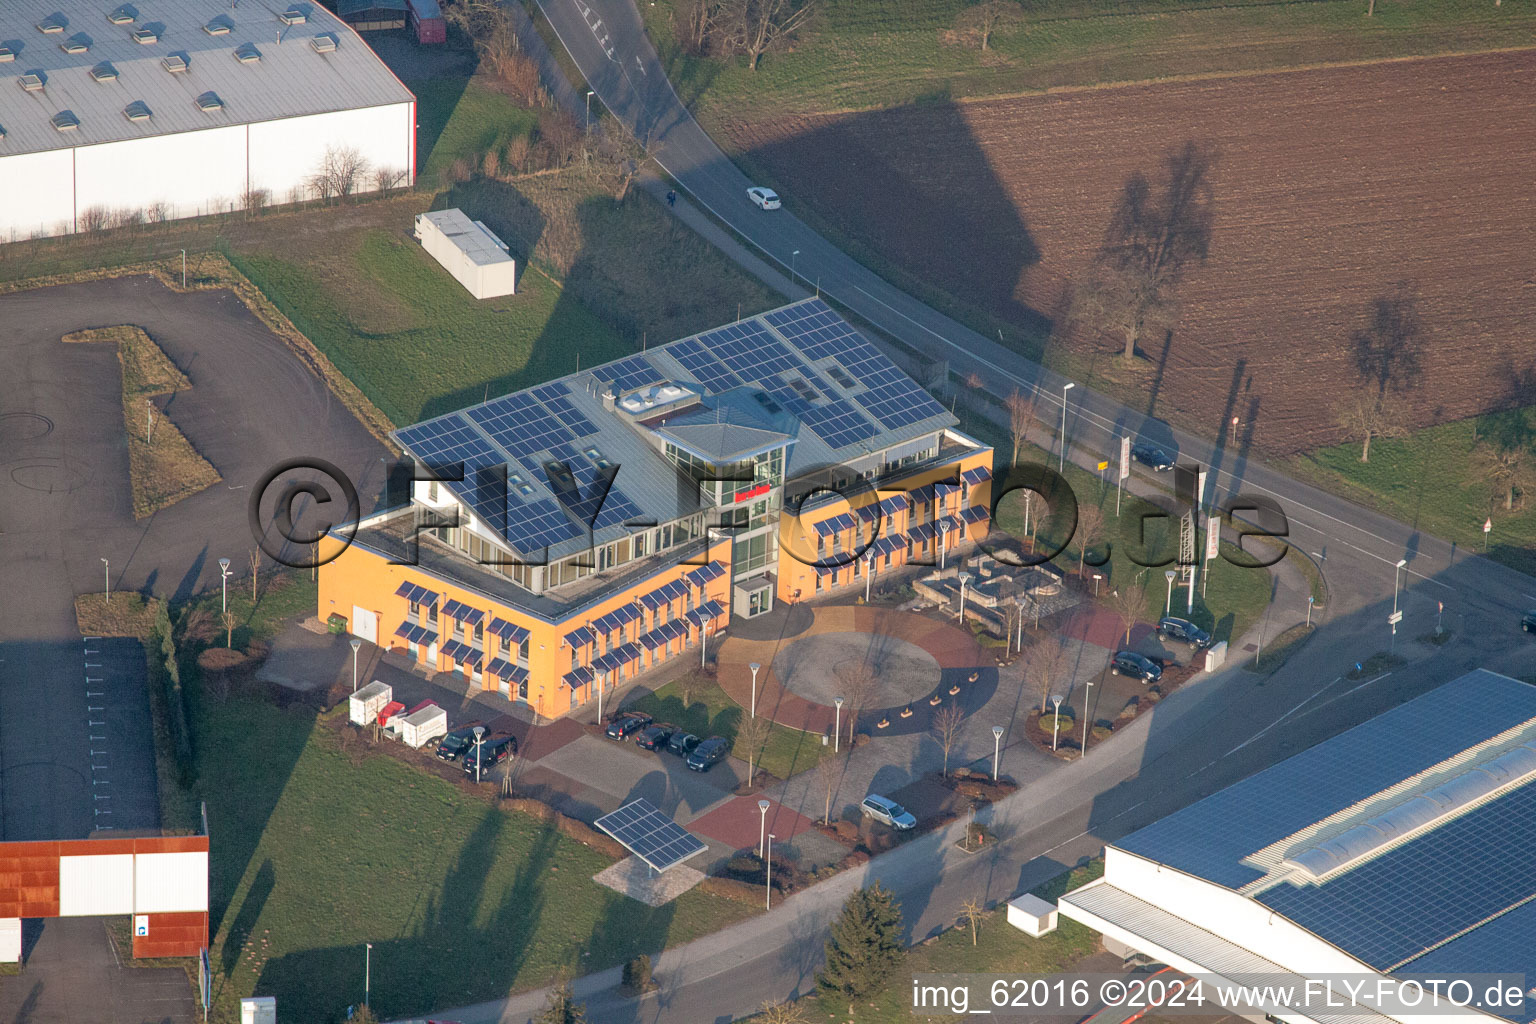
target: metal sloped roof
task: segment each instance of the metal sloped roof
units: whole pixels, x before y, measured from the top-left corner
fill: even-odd
[[[276,0],[150,0],[120,5],[133,13],[133,21],[115,25],[106,15],[118,8],[109,0],[88,3],[72,0],[7,0],[0,4],[0,37],[16,56],[0,67],[0,157],[412,101],[412,95],[351,28],[316,2]],[[67,132],[57,131],[49,120],[66,110],[79,119],[79,127]],[[58,13],[68,22],[60,33],[44,33],[36,26]],[[149,118],[129,121],[123,110],[135,102],[149,108]],[[17,82],[25,74],[41,75],[44,88],[27,92]],[[285,24],[278,16],[291,7],[304,11],[303,24]],[[329,35],[337,45],[328,52],[317,52],[310,40]],[[197,100],[211,92],[222,102],[218,109],[201,109]],[[117,75],[99,80],[90,72],[106,61]],[[130,33],[146,29],[155,40],[137,43]],[[72,54],[60,48],[69,39],[86,47]],[[186,68],[172,73],[164,62],[184,60]],[[252,52],[260,59],[238,60],[235,51]]]

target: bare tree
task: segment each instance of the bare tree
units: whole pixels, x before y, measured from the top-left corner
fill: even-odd
[[[701,681],[691,671],[681,676],[676,683],[677,693],[683,705],[684,713],[691,707],[698,692]]]
[[[1013,450],[1012,461],[1017,466],[1022,445],[1027,439],[1028,432],[1035,419],[1035,401],[1033,397],[1027,397],[1016,388],[1005,399],[1005,405],[1009,418],[1009,431]]]
[[[222,623],[226,629],[226,647],[232,648],[232,632],[234,624],[238,621],[234,612],[230,611],[225,611],[221,617]]]
[[[251,572],[252,590],[252,600],[253,604],[256,602],[261,555],[261,550],[258,548],[250,550],[248,560]]]
[[[1072,545],[1076,548],[1079,559],[1079,578],[1083,575],[1086,552],[1097,544],[1103,537],[1105,519],[1102,510],[1096,505],[1083,504],[1079,507],[1077,526],[1072,538]]]
[[[1212,190],[1207,176],[1214,156],[1207,148],[1192,141],[1166,155],[1156,183],[1137,172],[1128,178],[1087,282],[1075,291],[1066,321],[1099,334],[1114,334],[1122,340],[1124,358],[1133,359],[1140,339],[1151,329],[1172,327],[1175,289],[1190,263],[1203,260],[1208,256],[1213,220]]]
[[[1024,10],[1022,5],[1014,0],[983,0],[960,11],[955,20],[955,29],[961,39],[983,51],[988,50],[993,35],[1015,27],[1024,21]]]
[[[1351,436],[1362,441],[1361,463],[1368,462],[1372,440],[1376,438],[1392,438],[1405,436],[1407,432],[1406,408],[1399,398],[1389,393],[1377,394],[1357,393],[1345,398],[1337,412],[1338,424]]]
[[[977,945],[979,924],[985,917],[985,911],[980,901],[972,897],[965,900],[961,905],[960,920],[968,924],[972,932],[973,946]]]
[[[828,756],[822,758],[817,765],[817,783],[824,796],[824,807],[823,824],[830,825],[830,807],[838,785],[842,771],[842,766],[838,758]]]
[[[1536,488],[1536,457],[1532,451],[1530,435],[1523,431],[1495,430],[1475,444],[1468,466],[1472,479],[1483,481],[1502,502],[1505,511],[1515,511],[1518,501],[1522,506],[1524,497]]]
[[[1058,637],[1043,638],[1030,648],[1026,668],[1026,678],[1031,688],[1039,691],[1041,695],[1041,713],[1045,713],[1048,699],[1054,686],[1065,670],[1068,658],[1067,648]]]
[[[947,778],[949,758],[958,740],[965,716],[958,704],[952,703],[938,711],[934,717],[931,729],[940,745],[943,753],[943,776]]]
[[[806,1024],[807,1019],[804,1013],[796,1003],[775,1003],[770,1000],[764,1003],[761,1012],[753,1019],[766,1024]]]
[[[845,702],[842,712],[847,728],[848,742],[852,742],[861,713],[870,708],[877,686],[877,676],[864,661],[848,661],[840,665],[837,670]]]
[[[678,40],[685,52],[697,57],[707,53],[722,13],[722,0],[683,0],[676,10],[676,32]]]
[[[755,774],[755,766],[763,748],[769,737],[773,723],[771,719],[765,716],[749,717],[741,721],[736,732],[736,744],[740,747],[737,756],[744,756],[748,764],[748,786],[751,787]]]
[[[310,190],[318,199],[327,200],[347,197],[356,192],[365,179],[370,164],[360,151],[353,147],[341,146],[328,146],[315,172],[310,176],[309,183]]]
[[[737,50],[747,56],[750,70],[755,71],[763,53],[789,37],[809,20],[814,10],[814,0],[725,0],[724,15]]]
[[[1129,643],[1131,631],[1146,609],[1147,591],[1144,583],[1136,582],[1121,586],[1110,594],[1108,604],[1122,626],[1123,634],[1122,642]]]

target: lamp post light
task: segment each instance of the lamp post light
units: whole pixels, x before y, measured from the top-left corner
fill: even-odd
[[[1310,622],[1315,601],[1315,596],[1309,595],[1308,598],[1307,617],[1306,622],[1307,628],[1310,628]]]
[[[486,727],[477,725],[473,727],[473,733],[475,738],[476,752],[476,779],[477,785],[481,780],[481,760],[482,738]]]
[[[1395,565],[1394,578],[1394,595],[1393,610],[1389,620],[1392,638],[1389,649],[1395,648],[1395,638],[1398,622],[1401,621],[1402,615],[1399,609],[1399,593],[1401,572],[1406,565],[1406,559],[1399,559]]]
[[[757,662],[753,662],[748,665],[752,675],[752,685],[750,711],[750,716],[755,719],[755,706],[757,678],[761,665]]]
[[[1100,583],[1103,578],[1103,573],[1093,573],[1092,577],[1094,581],[1094,596],[1097,598],[1099,594],[1099,589]]]
[[[766,813],[770,806],[770,802],[766,799],[759,799],[757,805],[760,812],[760,830],[759,857],[765,857]]]
[[[1090,709],[1091,703],[1091,690],[1092,682],[1090,678],[1085,685],[1084,716],[1083,727],[1084,731],[1083,740],[1079,759],[1085,756],[1091,734],[1092,718]]]
[[[1177,575],[1176,570],[1165,570],[1165,577],[1168,586],[1167,593],[1167,598],[1165,602],[1165,616],[1171,615],[1171,593],[1174,579]]]
[[[1000,752],[1000,742],[1005,730],[1002,726],[993,726],[992,731],[995,739],[993,781],[997,783],[999,776]]]
[[[962,625],[964,624],[964,619],[966,588],[972,578],[972,574],[968,572],[960,572],[958,576],[960,583],[960,595],[959,618]]]
[[[707,645],[708,635],[713,632],[714,628],[713,622],[705,622],[701,628],[701,671],[707,667]]]
[[[866,605],[871,601],[872,585],[876,570],[876,557],[872,552],[867,556],[866,589]]]
[[[940,567],[942,571],[945,567],[947,552],[947,535],[949,531],[949,525],[947,519],[940,521],[940,533],[941,543],[940,547],[941,563]]]
[[[358,656],[361,644],[361,640],[357,638],[350,639],[350,645],[353,656],[353,674],[353,683],[352,692],[356,694],[358,686]]]
[[[795,262],[801,251],[797,249],[792,252],[791,267],[792,283],[795,279]]]
[[[834,742],[834,753],[840,752],[840,710],[846,700],[841,696],[834,697],[835,713]]]
[[[1061,451],[1059,471],[1064,472],[1065,455],[1067,450],[1067,394],[1076,384],[1072,382],[1068,382],[1063,385],[1062,392],[1062,417],[1061,440]]]
[[[231,563],[230,559],[226,557],[218,560],[221,573],[222,594],[221,599],[221,614],[227,613],[227,581],[231,574],[229,567]]]
[[[595,95],[594,91],[590,89],[586,91],[585,100],[585,133],[590,136],[590,100]]]
[[[1053,752],[1056,752],[1058,748],[1060,708],[1064,698],[1060,695],[1052,695],[1050,699],[1054,707],[1055,713],[1053,725]]]
[[[104,566],[104,587],[105,603],[110,605],[110,583],[109,560],[102,556],[101,560]]]
[[[186,288],[186,250],[181,248],[181,284],[184,291]]]
[[[371,983],[371,943],[365,943],[365,992],[364,1005],[369,1006]]]
[[[775,836],[771,833],[767,835],[767,842],[765,862],[765,910],[771,909],[771,855],[772,843]]]

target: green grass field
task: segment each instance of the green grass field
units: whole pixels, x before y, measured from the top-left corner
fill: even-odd
[[[1302,0],[1285,4],[1255,0],[1121,0],[1037,0],[1025,3],[1025,25],[995,37],[988,52],[945,41],[964,0],[909,0],[900,4],[858,0],[831,0],[789,51],[768,53],[753,73],[743,59],[691,58],[681,52],[671,25],[673,0],[658,0],[640,8],[679,94],[709,122],[1021,93],[1055,88],[1531,45],[1536,12],[1524,4],[1495,5],[1488,0],[1382,0],[1372,18],[1365,17],[1366,0]]]
[[[744,713],[741,707],[712,681],[700,680],[691,704],[685,705],[677,682],[667,683],[654,693],[641,698],[629,706],[652,715],[658,721],[670,722],[701,737],[720,734],[733,742],[733,756],[746,760],[746,753],[736,741],[737,728]],[[822,746],[821,736],[774,724],[760,753],[758,766],[782,780],[813,767],[831,750]]]
[[[531,135],[537,121],[536,114],[476,80],[456,77],[412,80],[405,84],[416,94],[418,103],[418,146],[425,155],[418,170],[419,177],[435,181],[459,158],[476,158],[491,148],[504,145],[514,137]]]
[[[1474,432],[1487,417],[1448,423],[1422,430],[1402,439],[1379,439],[1372,444],[1370,462],[1359,462],[1360,445],[1352,443],[1330,447],[1288,460],[1282,468],[1294,475],[1475,552],[1484,550],[1484,519],[1492,518],[1493,528],[1487,538],[1489,557],[1524,572],[1536,574],[1536,503],[1526,499],[1523,510],[1506,511],[1485,482],[1471,480],[1467,466],[1474,444]]]

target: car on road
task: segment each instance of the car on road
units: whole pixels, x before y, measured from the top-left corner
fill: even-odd
[[[1526,612],[1522,619],[1521,624],[1522,630],[1527,633],[1536,633],[1536,608]]]
[[[471,743],[460,756],[465,773],[472,777],[476,774],[477,766],[482,775],[496,765],[515,755],[518,749],[516,737],[508,735],[484,736],[479,745]]]
[[[864,816],[872,818],[895,829],[904,831],[914,828],[917,823],[916,818],[898,803],[882,796],[870,794],[862,802],[860,806]]]
[[[748,197],[755,205],[766,211],[781,209],[781,200],[773,190],[755,185],[747,190]]]
[[[457,728],[447,733],[443,738],[436,749],[436,757],[451,762],[457,760],[464,750],[473,745],[474,741],[474,727],[483,726],[482,722],[476,721]]]
[[[713,736],[699,743],[687,757],[685,763],[688,768],[695,771],[706,772],[714,765],[726,757],[729,751],[729,743],[724,737]]]
[[[1141,442],[1134,445],[1131,449],[1131,455],[1134,460],[1158,472],[1168,471],[1174,468],[1175,462],[1173,455],[1161,447],[1149,442]]]
[[[1139,678],[1149,684],[1159,681],[1163,671],[1162,666],[1152,659],[1133,651],[1121,650],[1116,652],[1111,660],[1109,668],[1112,675]]]
[[[1158,624],[1157,631],[1159,638],[1165,642],[1172,640],[1189,644],[1194,651],[1210,647],[1213,642],[1212,635],[1188,620],[1176,617],[1164,617]]]
[[[622,740],[652,724],[653,720],[650,715],[640,712],[629,711],[620,713],[612,718],[606,728],[606,734],[610,739]]]
[[[697,748],[702,741],[694,734],[679,731],[673,734],[667,742],[666,749],[669,753],[685,758]]]
[[[649,750],[658,751],[665,748],[672,735],[678,731],[675,725],[663,723],[649,725],[640,731],[635,741],[637,746]]]

